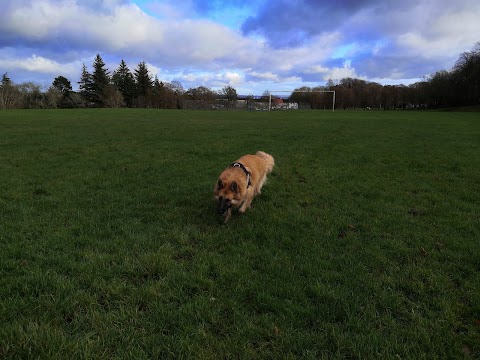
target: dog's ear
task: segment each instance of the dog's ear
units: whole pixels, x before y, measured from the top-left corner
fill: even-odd
[[[232,191],[236,193],[238,192],[238,184],[234,181],[233,181],[230,186],[231,191]]]
[[[221,189],[225,186],[224,185],[221,179],[219,179],[217,183],[217,189]]]

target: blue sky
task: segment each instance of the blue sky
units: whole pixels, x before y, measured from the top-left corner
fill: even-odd
[[[146,62],[152,74],[165,81],[179,81],[185,89],[202,85],[217,90],[227,85],[234,86],[239,94],[261,94],[266,90],[289,90],[302,86],[315,86],[346,77],[354,77],[383,84],[411,84],[439,70],[449,70],[462,52],[471,50],[480,39],[480,0],[383,0],[287,0],[265,1],[125,0],[0,0],[0,75],[6,72],[15,83],[33,81],[47,88],[58,75],[65,76],[76,86],[84,62],[90,69],[97,52],[101,55],[110,71],[115,70],[123,57],[132,71],[141,60]]]

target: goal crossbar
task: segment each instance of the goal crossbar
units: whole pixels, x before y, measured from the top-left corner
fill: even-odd
[[[268,110],[271,111],[272,99],[272,93],[321,93],[333,93],[332,108],[333,113],[335,110],[335,91],[331,90],[322,90],[306,91],[302,91],[280,90],[276,90],[274,91],[269,91],[269,103]]]

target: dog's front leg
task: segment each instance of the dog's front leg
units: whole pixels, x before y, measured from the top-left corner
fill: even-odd
[[[232,210],[230,209],[232,208],[229,208],[226,213],[225,216],[225,217],[224,223],[228,223],[226,222],[230,219]]]
[[[246,199],[242,205],[239,209],[240,214],[245,212],[247,208],[249,208],[253,199],[253,194],[249,193],[246,198]]]

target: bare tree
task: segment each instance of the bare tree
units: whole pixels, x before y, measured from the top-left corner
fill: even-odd
[[[8,76],[7,73],[3,73],[2,80],[0,86],[0,105],[1,109],[11,109],[15,108],[20,105],[21,99],[21,92],[17,89]]]
[[[45,104],[46,108],[54,109],[58,108],[61,102],[64,95],[63,94],[58,88],[52,85],[48,89],[45,94]]]
[[[36,109],[45,107],[44,96],[41,90],[41,86],[32,82],[26,82],[20,84],[16,86],[20,94],[21,107],[28,109]]]
[[[107,84],[103,89],[103,93],[100,99],[102,103],[105,107],[116,108],[122,107],[124,104],[124,99],[122,94],[117,87],[113,84]]]
[[[237,97],[237,90],[230,86],[225,86],[225,87],[221,89],[220,94],[223,98],[227,100],[228,104],[228,108],[234,108],[236,103]]]

